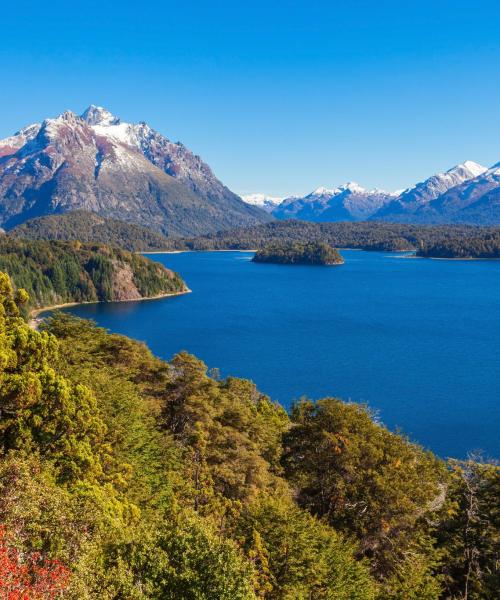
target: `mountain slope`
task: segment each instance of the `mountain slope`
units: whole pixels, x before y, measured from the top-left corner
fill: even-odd
[[[353,221],[367,219],[381,207],[390,201],[395,195],[381,190],[366,190],[354,182],[350,182],[332,190],[321,187],[304,197],[294,197],[286,199],[276,208],[272,212],[273,216],[279,219],[286,219],[291,218],[316,222],[341,221]]]
[[[419,222],[433,222],[472,223],[480,225],[495,223],[500,223],[500,162],[481,173],[476,177],[450,189],[435,200],[419,208],[414,215]]]
[[[190,235],[219,230],[240,225],[264,222],[270,218],[264,211],[246,204],[221,183],[202,160],[180,144],[174,144],[144,123],[133,125],[122,122],[104,109],[91,106],[80,117],[69,111],[54,119],[47,119],[40,125],[35,124],[0,142],[0,224],[8,229],[33,217],[76,210],[85,210],[149,227],[170,235]]]
[[[419,210],[445,193],[452,188],[465,182],[471,180],[485,172],[486,168],[472,161],[467,161],[456,166],[445,172],[434,175],[424,181],[419,183],[405,191],[391,202],[380,208],[372,217],[375,220],[381,219],[396,222],[407,222],[417,220],[412,216]]]

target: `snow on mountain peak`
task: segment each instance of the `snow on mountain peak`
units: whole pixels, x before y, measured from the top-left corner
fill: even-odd
[[[473,161],[467,160],[460,165],[472,173],[475,177],[480,175],[486,171],[487,169],[483,166]]]
[[[281,203],[284,197],[271,196],[261,193],[255,193],[253,194],[249,194],[241,196],[246,203],[258,206],[262,206],[264,203],[268,203],[277,205]]]
[[[319,187],[309,194],[310,197],[317,196],[334,196],[346,191],[349,191],[355,193],[364,193],[367,191],[365,189],[355,182],[348,182],[337,187],[332,189],[324,187],[323,186]]]
[[[337,190],[335,189],[330,189],[323,186],[321,186],[317,188],[309,195],[314,196],[331,195],[335,194]]]
[[[465,170],[469,174],[471,178],[476,177],[487,171],[487,168],[473,161],[467,160],[462,163],[454,167],[447,172],[450,173],[456,172],[461,170]]]
[[[82,119],[86,121],[88,125],[92,126],[99,125],[105,126],[116,125],[120,123],[120,119],[114,116],[111,112],[106,109],[102,107],[91,104],[83,113],[81,116]]]
[[[363,193],[367,191],[361,186],[355,182],[346,182],[348,183],[342,185],[339,189],[342,190],[348,190],[354,193]]]

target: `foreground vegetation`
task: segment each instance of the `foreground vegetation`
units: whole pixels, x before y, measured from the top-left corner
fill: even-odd
[[[323,243],[303,243],[295,242],[293,243],[279,243],[271,244],[257,251],[252,259],[254,262],[284,264],[311,265],[332,265],[341,264],[344,262],[338,251],[327,244]]]
[[[95,213],[83,211],[74,211],[62,214],[40,217],[29,220],[11,230],[8,235],[19,238],[37,240],[77,241],[88,243],[99,243],[134,251],[162,250],[168,245],[167,238],[161,234],[148,228],[111,218],[103,217]]]
[[[169,249],[192,250],[251,249],[261,249],[269,244],[309,243],[324,243],[335,248],[351,248],[376,251],[413,251],[438,244],[452,243],[456,247],[468,248],[477,245],[479,241],[499,247],[500,227],[442,226],[423,226],[403,224],[368,222],[357,222],[317,223],[289,220],[230,230],[191,239],[170,239]]]
[[[28,293],[31,307],[40,307],[70,302],[126,300],[180,292],[186,289],[183,281],[177,274],[167,269],[161,264],[153,262],[142,256],[100,244],[83,244],[79,242],[53,242],[20,240],[0,235],[0,269],[9,273],[16,288],[24,288]]]
[[[144,345],[64,314],[53,317],[40,332],[29,329],[20,314],[27,293],[13,290],[7,274],[0,277],[0,598],[235,600],[276,599],[387,600],[492,599],[498,589],[498,499],[500,475],[497,467],[472,461],[446,463],[375,422],[365,408],[329,397],[314,403],[303,398],[289,415],[244,379],[221,379],[196,358],[182,352],[167,363],[155,358]]]

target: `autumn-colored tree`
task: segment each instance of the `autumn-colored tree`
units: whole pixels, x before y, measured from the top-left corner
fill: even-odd
[[[5,600],[49,600],[61,597],[67,585],[70,575],[70,571],[58,561],[48,559],[38,552],[22,553],[15,547],[4,527],[0,525],[0,599]]]

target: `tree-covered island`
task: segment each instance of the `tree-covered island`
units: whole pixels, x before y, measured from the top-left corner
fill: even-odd
[[[336,265],[343,264],[344,260],[338,251],[328,244],[321,242],[311,242],[307,243],[293,242],[288,243],[276,243],[268,245],[256,252],[252,260],[255,262],[268,263],[298,265]]]

